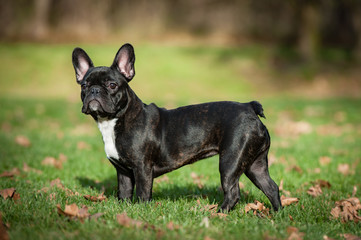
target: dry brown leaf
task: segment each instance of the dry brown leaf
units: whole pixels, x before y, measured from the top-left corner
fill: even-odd
[[[350,168],[349,164],[345,164],[347,163],[343,164],[338,164],[338,169],[337,167],[338,172],[339,172],[344,175],[346,176],[350,174]]]
[[[78,207],[75,203],[70,205],[65,205],[65,209],[63,210],[60,205],[61,204],[57,204],[57,206],[58,214],[61,215],[68,217],[71,219],[77,218],[81,220],[85,220],[84,219],[89,217],[90,215],[88,212],[88,208],[87,206],[83,206],[80,210]]]
[[[288,240],[303,240],[303,238],[305,234],[303,232],[299,232],[299,229],[295,227],[291,227],[291,226],[287,228],[287,232],[289,235],[287,239]]]
[[[6,227],[5,226],[5,225],[2,220],[2,214],[0,211],[0,239],[3,240],[9,240],[9,238]]]
[[[64,185],[62,184],[60,179],[58,178],[56,179],[55,179],[50,182],[50,186],[52,187],[55,186],[61,189],[64,189]]]
[[[303,172],[302,168],[297,165],[293,165],[289,167],[285,170],[290,171],[295,171],[299,173],[300,174],[304,173]]]
[[[331,186],[331,184],[327,181],[325,180],[319,179],[317,180],[313,182],[311,182],[315,185],[317,185],[322,188],[330,188]]]
[[[310,187],[307,192],[310,195],[314,197],[316,197],[322,194],[322,190],[320,186],[319,185],[315,185],[315,186]]]
[[[296,203],[300,200],[298,198],[290,197],[285,197],[283,194],[281,197],[281,202],[282,206],[288,206],[294,203]]]
[[[21,197],[20,198],[20,194],[15,192],[12,197],[12,200],[17,204],[18,204]]]
[[[324,166],[330,164],[331,162],[331,158],[327,156],[321,156],[319,159],[319,163]]]
[[[116,219],[117,217],[117,221],[121,226],[128,227],[134,227],[132,226],[139,228],[143,226],[145,224],[141,221],[135,220],[127,216],[126,212],[121,213],[123,214],[117,214]]]
[[[75,203],[70,205],[65,205],[65,207],[64,211],[65,215],[72,217],[72,216],[76,216],[78,214],[79,210],[78,206]]]
[[[12,177],[20,175],[20,170],[17,168],[13,168],[12,170],[8,171],[4,171],[4,172],[0,174],[0,177]]]
[[[100,217],[104,215],[104,213],[96,213],[94,214],[90,216],[89,215],[89,220],[96,220]]]
[[[214,213],[217,211],[218,205],[219,204],[215,204],[209,205],[208,204],[204,206],[202,210],[205,211],[211,212]]]
[[[253,215],[257,215],[261,217],[269,216],[269,209],[264,206],[264,204],[256,200],[255,201],[254,203],[248,203],[245,208],[245,213],[247,213],[252,210],[253,211]]]
[[[19,135],[15,137],[15,142],[19,145],[23,147],[30,147],[31,145],[31,144],[30,140],[26,137],[22,135]]]
[[[180,226],[173,223],[175,222],[171,221],[167,224],[167,229],[171,230],[171,231],[180,229]]]
[[[41,164],[44,165],[48,166],[52,166],[56,168],[61,169],[63,164],[63,163],[67,161],[67,157],[63,154],[61,154],[63,153],[59,154],[59,159],[54,158],[49,156],[44,159]]]
[[[331,210],[331,215],[335,218],[341,218],[342,223],[343,222],[353,221],[357,224],[361,220],[361,216],[359,216],[358,210],[360,210],[361,208],[360,200],[359,199],[355,197],[350,198],[338,201],[335,203],[335,207]]]
[[[23,163],[23,171],[26,172],[34,172],[38,174],[42,174],[42,171],[34,168],[29,167],[26,163]]]
[[[103,193],[97,196],[85,195],[83,195],[84,198],[93,202],[100,202],[108,199],[107,198],[107,197],[103,195]]]
[[[345,238],[345,240],[361,240],[361,237],[350,234],[342,234],[341,236]]]
[[[14,189],[16,188],[6,188],[8,189],[4,189],[0,190],[0,195],[6,200],[7,198],[11,198],[13,197],[16,190]]]

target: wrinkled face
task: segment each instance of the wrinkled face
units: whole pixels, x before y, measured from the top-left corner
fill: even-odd
[[[81,87],[81,98],[83,102],[82,112],[93,116],[106,117],[110,117],[114,115],[122,109],[126,105],[127,101],[127,94],[128,84],[124,76],[117,71],[107,67],[95,67],[97,68],[90,69],[83,79],[80,83]]]
[[[128,82],[131,81],[135,74],[134,67],[135,57],[133,47],[129,44],[124,44],[119,50],[116,55],[112,65],[109,67],[94,67],[91,60],[84,50],[79,48],[75,48],[72,55],[73,65],[75,70],[77,82],[81,85],[81,98],[83,103],[82,112],[91,115],[96,119],[100,117],[103,118],[114,118],[116,114],[124,108],[128,101]]]

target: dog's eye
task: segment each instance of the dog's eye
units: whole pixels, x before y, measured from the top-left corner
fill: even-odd
[[[114,89],[118,86],[114,83],[110,83],[109,86],[109,88]]]
[[[81,84],[81,88],[83,91],[86,87],[86,84]]]

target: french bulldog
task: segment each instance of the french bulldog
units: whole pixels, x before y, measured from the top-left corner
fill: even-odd
[[[110,67],[94,67],[93,63],[85,51],[80,48],[75,48],[72,54],[72,61],[76,75],[76,81],[81,87],[82,112],[92,116],[96,122],[102,135],[107,157],[117,171],[118,189],[118,198],[122,200],[132,199],[135,185],[137,199],[143,201],[150,201],[152,196],[153,179],[188,164],[219,154],[219,167],[221,184],[224,195],[224,200],[219,211],[226,212],[232,209],[240,199],[239,177],[244,173],[269,199],[275,211],[281,208],[278,185],[270,178],[268,167],[268,153],[270,146],[270,135],[258,116],[265,117],[260,103],[256,101],[241,103],[229,101],[215,102],[185,106],[169,110],[158,107],[152,103],[148,105],[142,102],[130,87],[129,83],[135,75],[135,56],[133,46],[125,43],[118,51]]]

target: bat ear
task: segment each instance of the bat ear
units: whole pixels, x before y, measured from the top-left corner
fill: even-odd
[[[79,48],[75,48],[73,51],[72,56],[72,60],[73,66],[75,70],[76,75],[76,79],[79,85],[83,79],[85,75],[90,68],[94,67],[92,61],[85,51],[83,49]]]
[[[129,82],[131,81],[135,74],[134,64],[135,62],[135,58],[134,49],[132,45],[127,43],[122,46],[118,51],[114,59],[113,63],[111,67],[117,69],[127,80]]]

